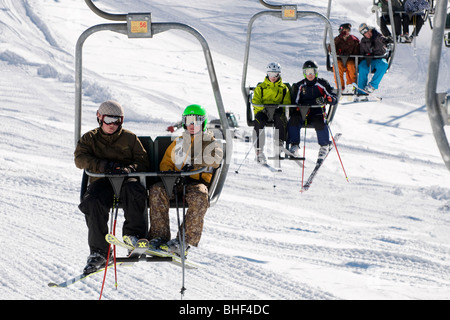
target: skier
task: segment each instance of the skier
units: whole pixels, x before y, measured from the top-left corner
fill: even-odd
[[[359,55],[359,39],[353,35],[350,34],[352,25],[349,23],[345,23],[340,25],[339,30],[339,34],[334,40],[337,54],[342,57],[338,57],[338,64],[339,74],[341,85],[342,90],[347,93],[353,93],[354,89],[353,85],[356,81],[356,75],[355,58],[351,58],[347,57],[344,61],[344,56],[355,55]],[[346,74],[347,85],[345,85],[344,78],[344,71]],[[335,81],[337,85],[337,80],[335,76]],[[333,70],[334,72],[334,65]]]
[[[267,64],[266,72],[266,76],[263,82],[258,84],[254,91],[252,101],[255,117],[255,122],[253,136],[256,143],[255,148],[256,160],[261,163],[266,163],[267,161],[264,152],[265,137],[264,134],[264,128],[269,120],[266,108],[256,105],[271,104],[291,104],[291,99],[289,89],[287,85],[282,82],[281,73],[281,67],[279,63],[274,62]],[[279,134],[279,144],[283,145],[286,138],[286,119],[283,108],[278,107],[273,114],[274,125]]]
[[[409,18],[404,12],[403,4],[401,0],[392,0],[392,6],[394,22],[394,26],[396,37],[396,41],[399,42],[402,38],[406,42],[411,42],[409,35]],[[390,21],[388,0],[381,0],[378,2],[378,6],[381,7],[382,14],[380,20],[380,29],[382,33],[385,37],[393,37],[390,31],[387,27],[387,25]]]
[[[392,39],[385,37],[381,34],[373,27],[369,27],[366,23],[362,23],[359,27],[359,31],[363,36],[360,43],[360,54],[366,57],[359,63],[358,89],[359,88],[370,93],[378,89],[381,81],[388,68],[388,63],[386,58],[374,58],[374,56],[384,56],[386,53],[386,44],[391,43]],[[370,69],[375,69],[374,75],[369,83],[368,80]],[[363,90],[358,90],[358,94],[363,94]]]
[[[186,107],[182,116],[184,132],[171,143],[167,149],[160,164],[160,171],[190,171],[204,167],[209,167],[206,172],[189,176],[187,180],[185,199],[188,206],[184,222],[185,238],[184,248],[186,248],[185,256],[190,245],[198,246],[203,229],[204,217],[209,206],[208,187],[212,177],[212,170],[220,165],[223,155],[223,151],[220,144],[214,137],[211,131],[207,130],[207,117],[205,109],[199,105],[194,104]],[[181,255],[181,244],[178,236],[171,240],[169,217],[170,201],[162,181],[151,186],[149,194],[150,220],[151,227],[149,233],[150,244],[155,248],[159,248],[168,252]],[[178,188],[178,194],[183,190],[181,184]]]
[[[319,67],[315,61],[309,60],[303,64],[303,74],[305,79],[293,84],[291,100],[296,104],[309,106],[314,105],[324,105],[320,108],[310,108],[306,116],[307,123],[313,123],[317,135],[317,139],[320,146],[318,159],[323,159],[329,149],[331,143],[329,135],[329,130],[324,117],[324,112],[322,109],[326,103],[333,105],[337,104],[337,96],[331,91],[333,90],[328,81],[322,78],[318,78]],[[289,120],[288,129],[288,133],[290,141],[296,141],[300,142],[300,130],[303,122],[300,110],[297,108],[292,113]]]
[[[95,173],[128,173],[148,170],[148,155],[136,135],[130,131],[122,128],[124,114],[122,106],[114,101],[105,101],[100,106],[97,112],[97,120],[100,126],[84,134],[78,142],[74,154],[74,160],[77,167],[81,169],[86,169]],[[90,183],[79,206],[80,211],[84,213],[88,229],[88,243],[90,251],[83,273],[88,274],[94,272],[106,265],[108,249],[108,244],[104,238],[108,231],[108,213],[113,204],[114,190],[108,178],[90,178]],[[147,191],[136,178],[128,178],[123,183],[120,193],[120,200],[125,216],[125,220],[122,231],[124,236],[128,236],[135,241],[139,238],[145,236],[146,222],[145,218]]]
[[[414,32],[409,38],[409,42],[412,42],[413,37],[417,37],[421,29],[424,24],[424,17],[425,13],[424,10],[428,10],[430,7],[430,3],[425,0],[405,0],[404,7],[410,21],[412,21],[415,28]]]

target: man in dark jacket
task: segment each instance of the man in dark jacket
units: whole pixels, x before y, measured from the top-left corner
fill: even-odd
[[[303,75],[306,78],[292,85],[292,92],[291,101],[297,105],[310,106],[317,106],[313,108],[310,108],[306,116],[307,123],[313,123],[317,136],[320,147],[318,159],[323,159],[327,152],[331,143],[330,140],[328,127],[324,118],[324,104],[328,103],[334,105],[337,103],[337,96],[332,92],[332,88],[327,80],[318,77],[318,64],[314,61],[308,60],[303,65]],[[300,130],[303,122],[300,110],[295,110],[290,116],[288,127],[289,142],[292,144],[299,143],[300,139]],[[319,109],[318,105],[322,105]]]
[[[74,153],[76,166],[81,169],[86,169],[95,173],[117,173],[121,174],[148,170],[148,156],[140,141],[135,134],[122,128],[124,114],[122,106],[114,101],[107,101],[101,104],[97,112],[97,120],[100,126],[84,134],[78,142]],[[109,211],[113,204],[114,190],[108,178],[91,178],[89,186],[79,206],[80,210],[84,213],[88,229],[88,242],[90,249],[90,254],[83,272],[87,274],[94,272],[106,265],[108,248],[105,236],[108,232],[108,223]],[[137,178],[128,178],[123,183],[120,193],[120,200],[125,216],[125,221],[123,227],[123,235],[128,237],[131,241],[135,241],[146,234],[146,221],[145,217],[147,192]]]
[[[385,37],[374,28],[370,27],[363,22],[358,29],[363,36],[360,43],[360,54],[366,57],[358,65],[359,70],[358,81],[358,88],[362,89],[367,92],[371,93],[379,87],[380,82],[388,68],[388,61],[383,57],[386,53],[386,44],[392,41],[390,39]],[[370,82],[368,81],[368,77],[371,70],[375,70],[374,74]],[[359,90],[360,95],[364,93],[363,91]]]

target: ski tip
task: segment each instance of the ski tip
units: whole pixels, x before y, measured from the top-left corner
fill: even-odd
[[[59,287],[59,285],[55,283],[52,282],[47,284],[49,285],[47,286],[52,287]]]

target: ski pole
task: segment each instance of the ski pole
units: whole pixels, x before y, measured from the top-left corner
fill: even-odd
[[[243,160],[236,171],[235,172],[237,175],[239,172],[239,170],[240,168],[246,160],[249,154],[252,149],[256,144],[257,140],[258,141],[260,136],[263,131],[264,130],[260,130],[260,132],[258,134],[258,138],[256,139],[255,140],[250,147]]]
[[[330,126],[326,117],[326,113],[325,108],[326,107],[322,106],[322,111],[325,123],[326,123],[329,132],[334,146],[337,154],[347,182],[349,182],[349,180],[342,162],[338,148],[331,130]]]
[[[303,191],[304,175],[305,162],[306,156],[306,138],[307,120],[307,116],[309,115],[309,111],[310,111],[309,109],[305,117],[305,122],[304,127],[305,127],[304,131],[305,131],[304,135],[304,139],[303,156],[302,173],[302,180],[301,185],[302,187],[300,191],[301,192]]]
[[[112,218],[114,210],[115,212],[114,219],[111,219],[111,224],[110,231],[113,235],[115,235],[115,231],[117,219],[118,211],[118,199],[114,194],[113,206],[111,212],[111,218]],[[104,274],[99,300],[101,300],[105,282],[109,261],[111,250],[112,245],[110,244],[109,243]],[[117,277],[116,256],[116,247],[114,244],[113,248],[114,254],[114,258],[115,280],[115,285],[117,289]]]
[[[178,193],[176,189],[175,191],[175,198],[177,215],[178,231],[178,237],[180,244],[180,255],[182,266],[182,287],[180,291],[182,299],[185,291],[186,291],[185,284],[185,251],[184,244],[185,236],[184,232],[185,224],[185,202],[186,182],[183,178],[183,222],[181,225],[180,220],[178,200]],[[176,184],[175,187],[176,188]]]

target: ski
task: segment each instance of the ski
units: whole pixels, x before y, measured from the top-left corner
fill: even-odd
[[[319,159],[318,159],[314,168],[307,180],[305,184],[303,186],[302,191],[307,191],[310,187],[312,183],[315,176],[325,160],[328,156],[331,150],[333,149],[334,145],[335,144],[331,144],[326,155],[325,154],[325,158],[321,160]],[[341,133],[337,133],[334,138],[335,143],[337,141],[338,141],[342,134]]]
[[[363,92],[370,97],[372,97],[379,101],[382,101],[382,98],[377,96],[374,94],[366,90],[359,88],[356,83],[351,84],[355,87],[356,91],[358,90]]]
[[[132,248],[127,258],[119,258],[126,264],[124,265],[129,265],[134,263],[136,259],[134,258],[138,258],[145,254],[146,252],[149,248],[149,241],[146,239],[140,239],[136,242],[136,246],[134,247],[131,246]],[[131,262],[126,262],[129,261]]]
[[[285,156],[288,156],[290,160],[305,160],[305,158],[301,156],[297,156],[293,153],[288,150],[288,149],[283,146],[280,146],[280,153],[283,152],[285,153]],[[281,160],[287,158],[280,158]]]
[[[50,287],[65,288],[75,283],[83,280],[87,278],[96,274],[100,273],[106,269],[102,268],[94,272],[87,274],[83,273],[79,275],[69,279],[63,282],[58,284],[53,282],[48,283],[49,288]],[[109,267],[114,267],[113,263],[110,263]],[[123,263],[116,263],[117,267]]]
[[[276,168],[272,166],[267,163],[260,163],[262,166],[268,169],[272,172],[282,172],[282,169],[280,168]]]
[[[168,258],[167,259],[158,260],[160,259],[153,259],[156,261],[168,261],[178,266],[181,266],[181,258],[178,256],[167,252],[162,250],[150,247],[145,250],[144,254],[149,256],[162,258]],[[118,238],[111,234],[107,234],[105,238],[108,243],[125,248],[125,249],[132,250],[134,249],[134,247],[123,242],[118,239]],[[185,260],[186,268],[191,269],[195,269],[199,268],[198,264]],[[143,261],[150,261],[151,259],[150,257]]]
[[[123,265],[123,266],[132,265],[134,261],[138,258],[148,250],[149,246],[148,240],[142,239],[137,242],[136,248],[129,246],[130,254],[125,258],[116,258],[122,261],[116,261],[116,266]],[[79,281],[81,281],[91,276],[101,272],[105,270],[105,267],[94,272],[87,274],[83,273],[58,284],[53,282],[48,283],[48,287],[54,287],[65,288]],[[114,261],[111,257],[108,267],[114,267]]]

